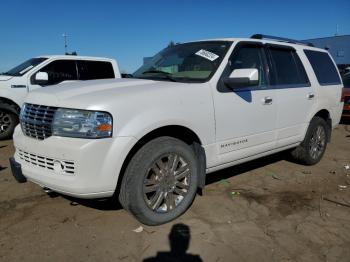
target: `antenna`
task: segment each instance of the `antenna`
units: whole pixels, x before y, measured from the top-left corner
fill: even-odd
[[[62,36],[64,38],[64,42],[65,54],[67,54],[67,49],[68,45],[67,41],[68,35],[65,33],[63,33]]]

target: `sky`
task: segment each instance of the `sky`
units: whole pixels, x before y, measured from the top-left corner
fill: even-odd
[[[200,1],[192,0],[126,0],[122,1],[59,0],[1,0],[1,8],[0,23],[1,27],[0,42],[0,72],[6,71],[25,60],[35,56],[64,53],[64,42],[63,33],[68,34],[68,51],[76,51],[80,55],[98,56],[116,58],[123,72],[131,73],[141,66],[144,57],[152,56],[165,47],[170,41],[181,42],[203,39],[227,37],[249,37],[253,34],[260,33],[297,39],[306,39],[336,35],[338,25],[338,35],[350,34],[350,0],[320,0],[316,1],[298,0],[291,1],[285,0],[247,0],[243,1],[227,0],[204,0]]]

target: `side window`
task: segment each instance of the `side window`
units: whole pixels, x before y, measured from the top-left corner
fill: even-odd
[[[229,74],[236,69],[243,69],[254,68],[258,70],[259,74],[259,86],[263,86],[266,85],[265,67],[264,58],[264,51],[263,47],[247,45],[248,46],[241,46],[238,50],[234,50],[232,55],[229,61]]]
[[[40,70],[39,72],[46,72],[48,75],[48,82],[44,85],[54,85],[66,80],[77,80],[77,77],[76,64],[74,60],[58,60],[52,62],[41,69]],[[33,82],[33,78],[32,80],[32,84]]]
[[[298,86],[303,85],[309,85],[309,81],[303,65],[295,50],[287,48],[280,48],[270,47],[269,49],[270,55],[272,60],[273,68],[271,76],[271,85],[294,85]]]
[[[307,57],[314,71],[320,85],[326,85],[341,84],[340,79],[338,73],[338,72],[328,53],[310,50],[304,50],[305,54]]]
[[[232,89],[228,88],[224,83],[224,79],[230,76],[234,69],[239,69],[256,68],[259,73],[259,82],[258,86],[262,88],[267,85],[266,79],[265,62],[265,58],[264,49],[261,45],[247,44],[243,44],[243,45],[234,49],[229,59],[228,64],[224,70],[219,81],[218,80],[217,88],[219,92],[232,92]]]
[[[78,60],[79,78],[80,80],[84,80],[103,79],[113,78],[115,77],[113,67],[111,63],[110,62],[96,61],[88,61],[80,60],[79,62]]]

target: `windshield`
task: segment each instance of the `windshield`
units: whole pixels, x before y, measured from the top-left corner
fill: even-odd
[[[23,75],[30,70],[47,59],[48,58],[32,58],[17,66],[7,72],[3,73],[3,75],[16,76],[21,76]]]
[[[217,69],[230,46],[233,42],[221,41],[205,41],[201,42],[179,44],[166,48],[157,54],[147,63],[142,66],[136,71],[134,72],[133,77],[137,78],[163,80],[165,81],[204,82],[210,79]]]

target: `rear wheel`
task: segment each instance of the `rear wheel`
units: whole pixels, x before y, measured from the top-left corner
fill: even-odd
[[[177,139],[169,137],[160,137],[149,142],[140,149],[131,160],[125,172],[122,183],[119,197],[120,201],[124,208],[130,212],[141,222],[148,225],[159,225],[170,221],[176,218],[185,212],[191,204],[195,196],[198,183],[198,172],[196,158],[192,148],[185,143]]]
[[[0,140],[3,140],[11,137],[17,124],[18,124],[18,118],[16,114],[9,112],[5,110],[0,109]]]
[[[311,121],[304,140],[297,148],[292,151],[293,158],[302,163],[308,165],[313,165],[319,162],[324,154],[327,146],[328,135],[330,131],[330,129],[324,119],[318,117],[314,117]]]

